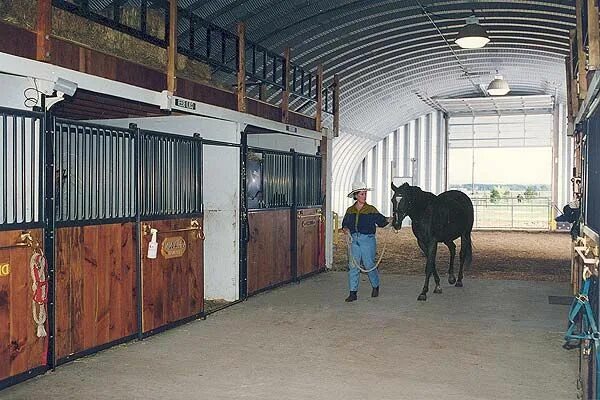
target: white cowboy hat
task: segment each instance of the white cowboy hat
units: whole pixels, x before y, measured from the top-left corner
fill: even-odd
[[[367,186],[364,182],[358,181],[359,182],[354,182],[352,185],[352,190],[347,196],[347,197],[352,198],[354,194],[355,193],[361,191],[371,191],[372,189],[367,187]]]

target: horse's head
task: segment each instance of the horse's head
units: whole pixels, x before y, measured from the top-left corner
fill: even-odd
[[[411,201],[411,195],[410,186],[407,182],[398,187],[392,183],[391,187],[394,193],[391,199],[393,207],[393,220],[392,224],[395,230],[401,229],[403,219],[407,216],[410,209]]]

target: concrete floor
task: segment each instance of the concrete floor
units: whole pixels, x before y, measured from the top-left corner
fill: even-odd
[[[210,316],[206,321],[197,321],[140,342],[133,342],[63,366],[53,372],[0,392],[0,399],[259,399],[349,399],[544,399],[576,399],[576,351],[567,352],[561,348],[568,306],[548,304],[548,295],[567,295],[567,285],[543,282],[466,280],[462,290],[445,284],[441,295],[431,294],[427,303],[415,301],[423,282],[420,277],[383,275],[381,297],[371,300],[369,284],[363,280],[357,303],[343,303],[346,292],[346,274],[331,272],[258,296]]]

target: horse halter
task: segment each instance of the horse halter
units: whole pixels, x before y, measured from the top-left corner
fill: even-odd
[[[395,204],[393,212],[394,220],[394,225],[401,225],[403,219],[407,216],[412,204],[410,197],[405,195],[394,193]],[[405,202],[402,212],[400,213],[398,209],[402,200]],[[401,213],[403,214],[401,220],[400,217]]]

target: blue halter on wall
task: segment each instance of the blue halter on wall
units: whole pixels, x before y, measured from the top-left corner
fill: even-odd
[[[564,337],[566,342],[562,347],[569,349],[577,347],[570,342],[579,341],[583,351],[588,352],[591,348],[592,341],[594,344],[594,356],[596,359],[596,374],[600,374],[600,358],[599,354],[600,344],[600,334],[589,299],[589,293],[592,282],[592,277],[586,277],[585,273],[581,291],[574,299],[568,317],[569,321],[569,325]],[[597,399],[600,394],[600,379],[596,379],[596,387],[595,393]],[[581,322],[581,329],[577,331],[579,319]]]

